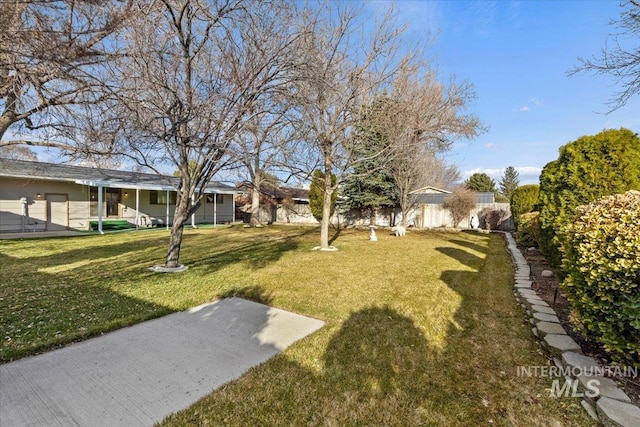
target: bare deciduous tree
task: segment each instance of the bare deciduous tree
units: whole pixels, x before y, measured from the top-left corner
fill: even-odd
[[[350,166],[353,156],[351,144],[353,131],[358,119],[357,115],[362,105],[369,105],[382,86],[393,74],[393,66],[400,29],[395,26],[390,14],[371,26],[375,29],[372,33],[361,30],[365,19],[362,9],[354,9],[350,3],[328,2],[314,10],[307,9],[304,15],[306,32],[298,44],[301,65],[293,89],[300,127],[304,127],[307,140],[314,151],[318,153],[325,177],[337,176],[335,183],[325,178],[320,243],[321,250],[329,250],[329,231],[332,195]]]
[[[79,148],[71,142],[60,140],[56,141],[46,138],[52,131],[67,125],[58,118],[78,106],[99,102],[105,94],[104,82],[95,76],[97,68],[112,59],[118,51],[114,36],[126,21],[131,9],[132,1],[108,1],[100,2],[84,0],[21,1],[8,0],[0,2],[0,146],[19,145],[25,142],[20,140],[3,140],[10,126],[15,133],[22,127],[38,137],[31,140],[29,144],[53,147],[73,151]]]
[[[203,197],[204,190],[216,173],[233,160],[229,151],[233,139],[255,118],[262,114],[260,98],[279,86],[284,68],[281,62],[285,45],[273,49],[268,40],[289,23],[281,20],[288,8],[285,3],[277,1],[267,3],[236,0],[161,0],[140,5],[139,18],[125,35],[128,51],[112,72],[119,82],[117,103],[103,113],[102,126],[117,132],[117,153],[156,171],[167,164],[179,171],[180,181],[165,267],[178,267],[184,225]],[[262,55],[256,55],[261,47]]]
[[[572,75],[586,72],[597,74],[604,74],[612,76],[623,88],[613,96],[609,102],[610,108],[609,112],[619,109],[627,103],[629,99],[640,92],[640,59],[637,46],[626,46],[627,40],[636,40],[640,30],[640,2],[636,0],[621,1],[622,10],[620,19],[611,23],[620,31],[611,35],[611,43],[607,43],[607,47],[603,48],[599,57],[594,57],[590,59],[578,58],[580,64],[568,73]]]
[[[18,160],[37,161],[38,159],[37,155],[32,150],[25,146],[21,145],[12,145],[10,146],[0,146],[0,158],[13,159]]]
[[[263,182],[272,178],[271,174],[277,169],[281,169],[294,158],[294,151],[298,145],[295,137],[296,132],[288,114],[291,109],[289,90],[292,81],[295,77],[294,69],[296,65],[294,43],[305,30],[298,25],[295,6],[291,4],[288,10],[281,9],[279,19],[259,20],[238,36],[247,51],[247,58],[257,64],[269,64],[272,69],[277,69],[272,90],[267,91],[253,101],[252,113],[240,132],[235,136],[231,149],[232,157],[240,164],[251,184],[251,212],[250,226],[260,226],[260,189]],[[278,51],[278,57],[273,60],[268,57]]]
[[[379,115],[380,122],[377,126],[385,133],[389,146],[388,169],[398,189],[399,202],[402,213],[402,225],[405,226],[413,202],[410,193],[418,187],[425,168],[434,165],[435,154],[449,149],[455,138],[471,138],[484,130],[477,117],[463,112],[467,104],[475,96],[469,83],[457,84],[451,81],[448,86],[438,81],[434,72],[427,67],[425,63],[405,61],[401,65],[392,83],[385,113]]]
[[[457,186],[443,203],[443,207],[448,210],[449,210],[452,216],[454,227],[456,227],[466,218],[468,218],[469,214],[476,204],[476,200],[474,192],[465,188],[464,186]]]

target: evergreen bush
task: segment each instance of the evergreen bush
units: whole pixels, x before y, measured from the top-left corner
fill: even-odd
[[[539,246],[540,235],[539,218],[539,212],[529,212],[520,215],[520,224],[516,234],[516,239],[519,244],[529,247],[535,246]]]
[[[513,192],[510,201],[511,214],[517,231],[518,229],[521,215],[534,211],[538,202],[540,187],[538,184],[531,184],[517,187]]]
[[[558,159],[546,165],[540,177],[540,247],[552,266],[560,267],[562,263],[562,256],[557,235],[562,226],[574,220],[574,214],[578,206],[585,205],[605,196],[623,193],[629,190],[640,190],[640,140],[635,133],[627,129],[604,131],[592,136],[584,136],[562,147]]]
[[[640,366],[640,191],[630,191],[624,194],[605,197],[591,204],[577,208],[576,220],[565,224],[561,229],[559,236],[565,257],[563,265],[566,275],[562,285],[582,327],[596,336],[605,348],[619,360]]]

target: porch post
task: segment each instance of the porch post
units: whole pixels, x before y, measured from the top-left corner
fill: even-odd
[[[102,217],[103,215],[103,188],[102,186],[98,186],[98,230],[100,234],[104,234],[103,229]]]
[[[139,225],[140,221],[139,214],[139,188],[136,188],[136,215],[135,219],[136,225],[136,230],[139,230]]]
[[[169,220],[170,210],[169,206],[170,198],[170,192],[171,191],[167,190],[166,195],[166,230],[169,230]]]
[[[213,218],[214,216],[214,226],[217,225],[217,194],[219,193],[215,192],[213,196],[214,201],[214,205],[213,207],[214,209],[213,214],[214,212]]]
[[[232,217],[231,224],[234,224],[235,222],[235,194],[232,194]]]

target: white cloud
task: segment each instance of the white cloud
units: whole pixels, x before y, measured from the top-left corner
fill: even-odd
[[[487,143],[485,145],[486,148],[490,149],[495,147],[495,144],[491,142]]]
[[[543,101],[536,98],[537,97],[533,97],[528,100],[529,103],[534,105],[538,107],[544,106],[543,105]]]
[[[535,97],[533,97],[528,99],[526,103],[521,107],[519,109],[520,112],[526,112],[530,111],[532,107],[540,108],[544,105],[543,101]]]

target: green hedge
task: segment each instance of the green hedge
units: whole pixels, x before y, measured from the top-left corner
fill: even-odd
[[[521,215],[534,211],[538,202],[540,187],[538,184],[531,184],[517,187],[511,196],[510,203],[511,212],[516,230],[518,229]]]
[[[562,286],[582,327],[596,336],[606,348],[619,360],[640,366],[640,191],[630,191],[624,194],[605,197],[591,204],[577,208],[577,220],[563,226],[559,235],[565,257],[563,267],[566,274]]]
[[[574,220],[574,214],[578,206],[585,205],[605,196],[624,193],[629,190],[640,190],[640,140],[635,133],[627,129],[607,130],[592,136],[584,136],[562,147],[558,160],[551,162],[544,167],[540,179],[540,215],[541,239],[540,246],[548,261],[555,267],[560,267],[562,263],[562,256],[557,235],[562,226]]]
[[[520,225],[517,231],[516,239],[519,244],[530,247],[533,246],[539,246],[540,235],[539,218],[539,212],[530,212],[520,215]]]

